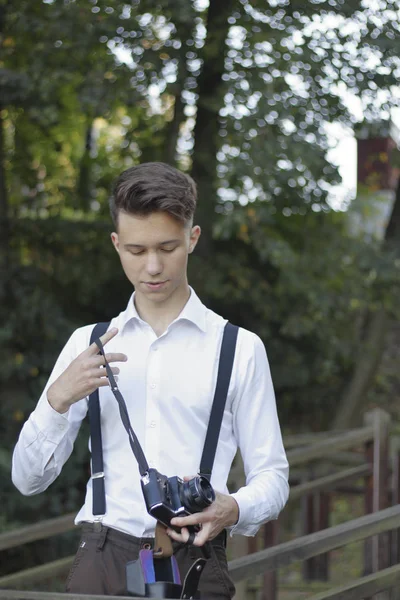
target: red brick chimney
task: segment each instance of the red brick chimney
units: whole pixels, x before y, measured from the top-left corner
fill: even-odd
[[[371,136],[357,139],[358,160],[357,161],[357,183],[362,186],[366,186],[370,192],[376,191],[391,190],[395,190],[400,174],[400,169],[394,165],[393,153],[398,151],[398,145],[394,139],[397,137],[394,128],[389,135],[389,131],[386,137]]]

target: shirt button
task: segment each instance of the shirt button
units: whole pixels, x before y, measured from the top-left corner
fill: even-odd
[[[150,388],[154,389],[156,386],[156,384],[155,383],[151,383],[150,386]]]
[[[158,347],[154,347],[152,348],[153,352],[157,352],[158,351]]]
[[[63,424],[58,424],[58,428],[61,430],[64,430],[65,429],[65,425]]]
[[[151,421],[150,426],[150,427],[154,428],[156,426],[156,422],[155,421]]]

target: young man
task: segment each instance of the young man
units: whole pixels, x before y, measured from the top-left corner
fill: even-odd
[[[222,335],[226,320],[205,307],[187,283],[187,257],[194,250],[200,235],[200,228],[193,224],[197,188],[190,177],[164,163],[146,163],[126,170],[117,180],[111,202],[111,212],[115,227],[111,237],[125,273],[135,290],[125,310],[112,320],[108,331],[101,339],[113,371],[118,377],[118,386],[126,402],[130,419],[150,466],[169,476],[193,477],[198,471],[214,393]],[[99,387],[107,512],[99,526],[92,513],[92,479],[88,481],[85,503],[76,517],[76,523],[82,525],[82,539],[67,582],[68,592],[114,595],[125,593],[125,563],[137,558],[140,547],[153,547],[155,520],[147,514],[140,484],[139,471],[103,368],[104,360],[95,344],[89,345],[93,324],[75,331],[61,353],[36,408],[23,427],[13,457],[13,482],[24,495],[42,492],[55,480],[71,453],[80,425],[86,414],[89,394]],[[206,599],[230,599],[235,591],[227,570],[225,547],[226,529],[232,534],[255,535],[262,523],[277,518],[288,498],[288,465],[282,442],[270,372],[264,346],[255,334],[241,328],[238,335],[236,352],[211,481],[217,493],[215,501],[205,511],[173,521],[182,531],[168,530],[183,577],[201,545],[210,540],[211,553],[200,582],[200,589]],[[246,485],[233,494],[228,493],[226,482],[238,446],[242,454],[246,476]],[[202,524],[192,545],[187,545],[189,534],[186,525]]]

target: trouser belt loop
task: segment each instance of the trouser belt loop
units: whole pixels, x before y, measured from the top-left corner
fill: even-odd
[[[108,527],[107,527],[103,525],[101,527],[101,532],[100,530],[99,536],[96,547],[98,551],[101,551],[103,549],[106,539],[108,531]]]

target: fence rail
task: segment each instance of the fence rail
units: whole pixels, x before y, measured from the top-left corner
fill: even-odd
[[[0,551],[12,548],[26,543],[43,539],[66,532],[74,528],[74,519],[77,513],[71,513],[66,515],[59,517],[43,521],[8,532],[0,534]]]
[[[365,464],[360,466],[344,470],[301,484],[292,487],[289,499],[291,501],[297,500],[306,494],[312,493],[318,491],[327,491],[334,488],[338,485],[350,481],[355,481],[360,478],[369,475],[371,472],[371,465]]]
[[[101,595],[75,594],[58,593],[54,592],[30,591],[8,590],[0,590],[0,599],[3,600],[104,600],[105,596]],[[143,598],[122,596],[107,596],[107,600],[143,600]],[[161,600],[168,600],[166,599],[158,599]]]
[[[319,593],[310,597],[309,600],[362,600],[367,597],[390,589],[400,584],[400,565],[396,565],[361,578],[339,587],[334,588],[325,592]]]
[[[259,552],[230,561],[229,566],[230,575],[234,581],[239,581],[245,578],[252,578],[268,570],[275,570],[297,561],[302,561],[353,542],[359,541],[390,530],[400,528],[400,505],[393,507],[355,519],[339,525],[268,548]]]
[[[304,448],[295,449],[287,451],[287,456],[289,463],[292,467],[314,460],[326,458],[330,458],[333,452],[349,449],[373,440],[374,434],[374,427],[369,426],[350,431],[324,439]]]
[[[0,588],[15,588],[20,586],[24,588],[27,583],[31,585],[49,578],[66,575],[71,567],[75,556],[70,556],[68,557],[49,562],[32,568],[22,570],[0,578]]]

